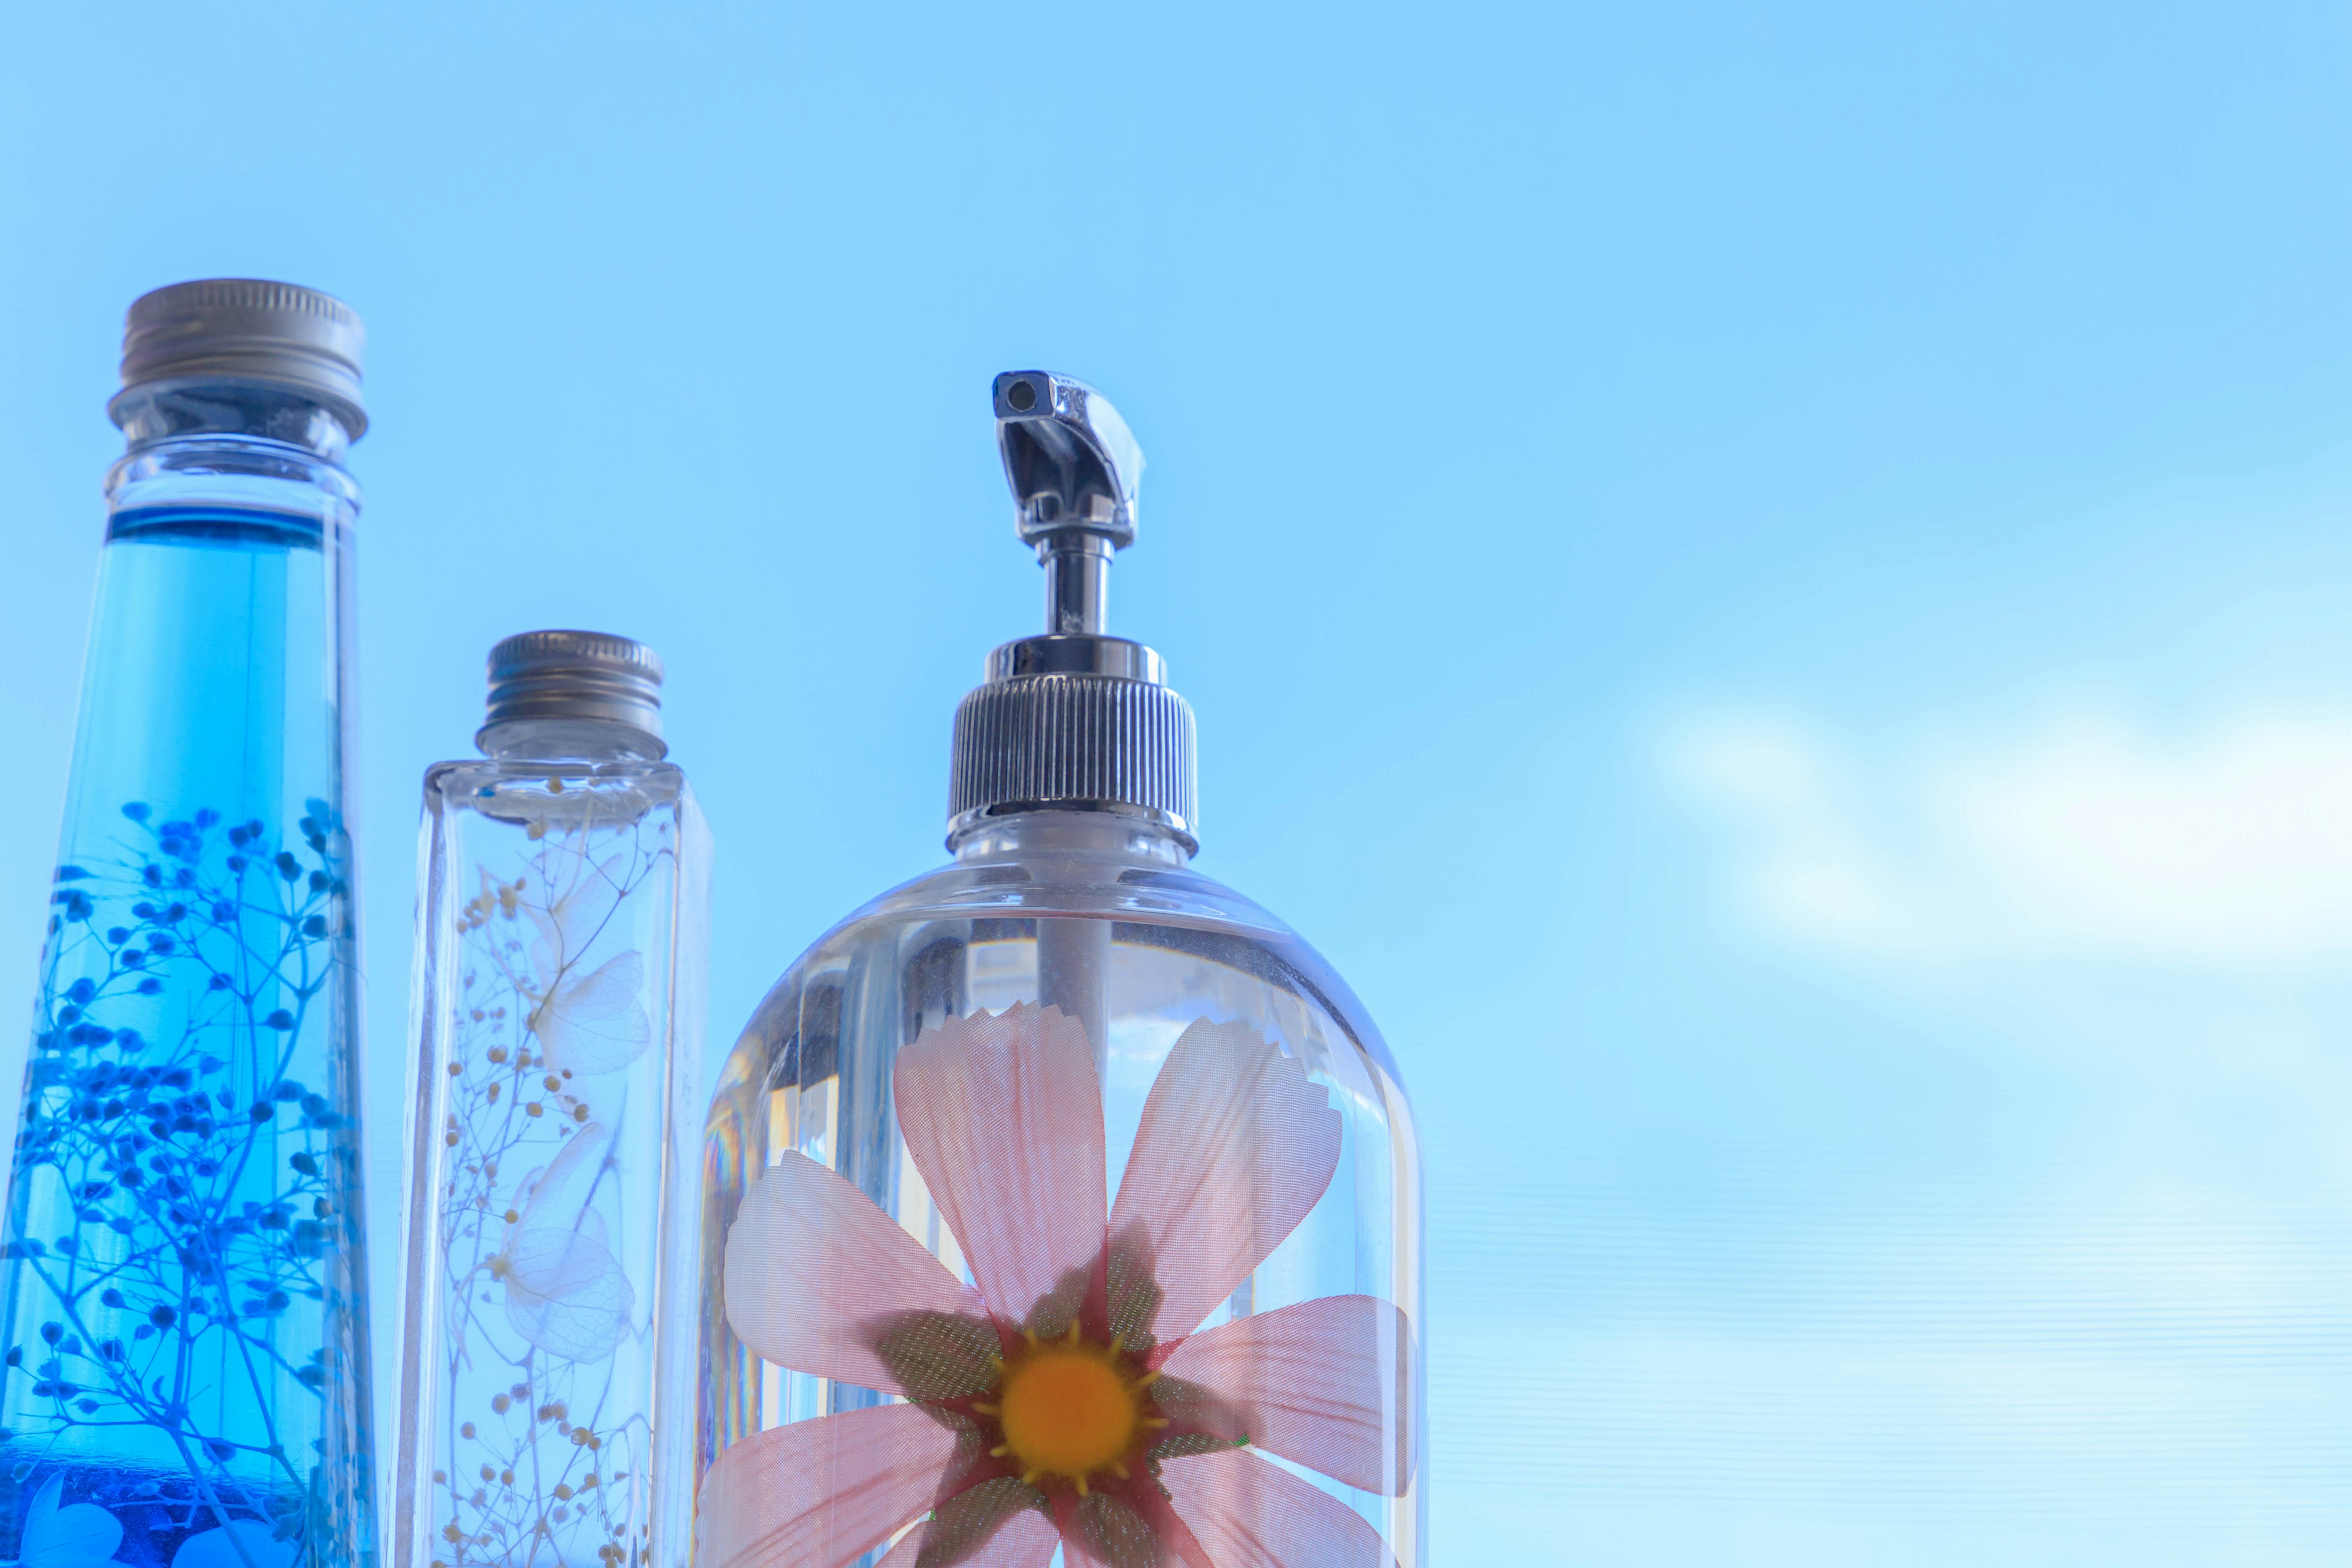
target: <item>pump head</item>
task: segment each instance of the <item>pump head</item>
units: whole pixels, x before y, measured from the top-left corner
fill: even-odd
[[[1042,371],[1018,371],[996,376],[992,395],[999,450],[1018,510],[1017,535],[1036,550],[1046,578],[1046,633],[1002,645],[988,658],[985,683],[964,700],[956,718],[950,782],[950,841],[987,816],[1029,810],[1108,812],[1154,821],[1194,847],[1194,720],[1190,707],[1165,682],[1164,664],[1152,649],[1107,632],[1108,575],[1112,552],[1134,542],[1142,453],[1125,423],[1102,395],[1080,381]]]
[[[1000,374],[992,388],[1000,454],[1018,510],[1018,537],[1036,549],[1046,575],[1046,632],[1101,635],[1107,630],[1108,574],[1111,552],[1135,542],[1142,452],[1125,422],[1102,395],[1082,382],[1039,370]]]

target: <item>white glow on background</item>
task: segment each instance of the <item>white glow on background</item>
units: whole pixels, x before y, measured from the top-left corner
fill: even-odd
[[[1665,750],[1670,775],[1732,832],[1731,887],[1753,917],[1781,934],[1811,943],[1893,958],[2087,953],[2216,965],[2352,962],[2352,713],[2252,713],[2165,738],[2107,717],[2080,716],[2042,723],[2010,739],[1871,752],[1789,712],[1702,713],[1673,726]]]

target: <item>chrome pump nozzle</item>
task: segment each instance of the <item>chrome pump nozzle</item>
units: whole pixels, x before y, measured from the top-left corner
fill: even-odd
[[[1047,634],[1105,635],[1110,554],[1135,542],[1142,452],[1122,417],[1100,394],[1082,382],[1041,370],[1001,374],[992,384],[998,442],[1009,485],[1018,504],[1018,536],[1035,548],[1045,573]]]
[[[988,656],[985,682],[960,706],[955,724],[950,811],[950,843],[991,816],[1041,810],[1107,813],[1139,818],[1172,830],[1189,853],[1195,846],[1194,717],[1183,699],[1166,686],[1163,661],[1150,647],[1106,632],[1108,574],[1112,552],[1134,542],[1141,452],[1124,421],[1098,392],[1074,379],[1032,369],[997,375],[992,393],[998,447],[1018,509],[1018,535],[1036,550],[1046,577],[1046,631],[1001,645]]]

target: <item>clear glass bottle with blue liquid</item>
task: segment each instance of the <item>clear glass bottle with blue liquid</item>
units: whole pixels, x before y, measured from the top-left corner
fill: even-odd
[[[1010,372],[993,385],[998,439],[1020,521],[1046,573],[1046,633],[998,647],[954,721],[946,865],[877,897],[806,950],[762,1001],[722,1069],[705,1133],[697,1568],[1420,1568],[1428,1562],[1421,1438],[1422,1230],[1419,1141],[1397,1068],[1363,1007],[1328,963],[1275,916],[1195,870],[1194,718],[1152,648],[1106,635],[1105,600],[1112,552],[1134,541],[1140,454],[1124,422],[1091,387],[1045,372]]]
[[[355,486],[341,461],[363,429],[358,317],[337,300],[280,282],[216,279],[174,285],[140,298],[128,315],[121,390],[109,406],[129,446],[107,479],[108,521],[7,1208],[0,1321],[0,1561],[56,1567],[280,1568],[374,1562],[367,1305],[359,1137],[355,865],[345,819]]]

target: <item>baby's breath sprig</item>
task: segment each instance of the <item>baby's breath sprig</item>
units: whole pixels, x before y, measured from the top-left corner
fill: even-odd
[[[476,867],[477,893],[457,911],[462,953],[459,1010],[444,1064],[443,1167],[439,1234],[449,1294],[442,1305],[443,1466],[432,1473],[440,1506],[435,1568],[591,1561],[617,1566],[644,1560],[646,1525],[634,1500],[649,1435],[647,1415],[617,1380],[613,1349],[635,1329],[627,1278],[603,1250],[614,1167],[611,1151],[628,1117],[625,1064],[643,959],[627,942],[630,899],[674,857],[667,824],[634,817],[600,821],[593,811],[525,824],[526,852],[508,869]],[[541,1221],[562,1248],[553,1283],[533,1276],[526,1255]],[[608,1258],[604,1272],[583,1264],[596,1255]]]
[[[313,1059],[349,935],[348,847],[337,813],[311,799],[288,843],[256,819],[228,825],[211,808],[162,822],[143,802],[121,807],[131,836],[109,863],[59,866],[5,1247],[8,1265],[35,1286],[20,1289],[4,1360],[13,1425],[0,1434],[7,1479],[20,1488],[53,1457],[86,1449],[90,1428],[136,1428],[113,1446],[176,1461],[97,1501],[149,1534],[236,1527],[296,1552],[304,1534],[330,1376],[326,1264],[349,1241],[358,1163],[350,1119],[296,1067]]]

